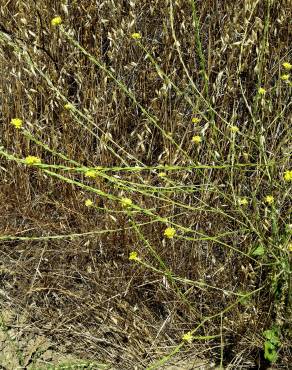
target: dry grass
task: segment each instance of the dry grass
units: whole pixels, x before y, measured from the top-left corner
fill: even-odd
[[[107,362],[119,369],[161,368],[174,354],[179,358],[206,358],[225,368],[266,369],[269,363],[264,357],[264,330],[275,328],[282,343],[274,348],[278,353],[277,366],[288,369],[291,358],[289,343],[289,312],[291,305],[290,263],[291,259],[290,182],[284,180],[285,171],[290,170],[291,134],[291,83],[280,79],[286,73],[281,63],[291,61],[290,0],[217,1],[93,0],[55,2],[47,0],[41,2],[10,0],[1,5],[0,37],[1,89],[1,185],[0,200],[1,294],[3,305],[25,311],[29,318],[29,330],[37,330],[65,346],[68,351],[84,358]],[[29,155],[39,156],[43,162],[39,165],[27,166],[22,159]],[[23,129],[17,130],[9,122],[17,116],[24,120]],[[96,166],[102,166],[95,178],[85,177],[85,171]],[[49,23],[56,14],[63,18],[62,27],[54,27]],[[177,233],[172,240],[163,236],[167,226],[173,227]],[[134,206],[124,208],[120,201],[122,197],[131,199]],[[181,339],[189,330],[195,338],[191,344]],[[138,251],[139,261],[129,261],[130,251]],[[266,195],[274,195],[274,204],[268,204],[265,200]],[[142,40],[133,40],[130,35],[140,31]],[[203,139],[198,145],[192,142],[193,135]],[[86,198],[95,202],[93,207],[85,207]],[[263,96],[257,92],[261,86],[267,91]],[[73,105],[72,109],[63,109],[67,102]],[[247,198],[248,205],[241,205],[240,200]],[[234,125],[240,129],[238,133],[231,132]],[[198,117],[200,122],[193,124],[192,117]]]

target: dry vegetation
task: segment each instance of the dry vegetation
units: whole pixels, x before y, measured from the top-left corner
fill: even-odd
[[[41,333],[76,356],[109,364],[114,369],[158,369],[175,359],[208,359],[219,367],[233,369],[267,369],[275,361],[274,368],[288,369],[291,358],[289,329],[291,236],[290,206],[291,174],[290,154],[291,146],[291,83],[288,77],[291,58],[291,0],[263,0],[99,0],[65,1],[1,0],[0,28],[1,95],[0,222],[0,288],[1,306],[26,313],[27,319],[26,331]],[[10,124],[13,118],[20,118],[24,123],[19,129]],[[60,14],[63,24],[53,26],[50,20]],[[27,164],[30,155],[40,158],[42,163]],[[176,232],[172,239],[164,235],[165,229]]]

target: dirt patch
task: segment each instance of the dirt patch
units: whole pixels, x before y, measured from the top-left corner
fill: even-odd
[[[65,352],[65,349],[58,347],[48,338],[35,332],[29,325],[26,319],[25,315],[18,315],[13,311],[3,309],[0,315],[0,368],[4,370],[29,369],[33,369],[37,370],[48,369],[108,369],[109,366],[78,358]]]

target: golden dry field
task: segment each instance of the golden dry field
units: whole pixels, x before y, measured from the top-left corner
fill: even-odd
[[[292,0],[0,0],[0,208],[0,369],[111,369],[115,370],[194,369],[289,369],[292,363],[291,338],[291,262],[292,258],[291,183],[292,179],[291,146]]]

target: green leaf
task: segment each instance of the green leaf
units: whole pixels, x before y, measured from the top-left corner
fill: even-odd
[[[240,298],[240,302],[242,305],[246,305],[250,304],[251,300],[251,297],[246,294],[249,292],[239,291],[241,292],[237,292],[243,296]]]
[[[264,344],[264,355],[265,359],[266,359],[272,363],[276,362],[278,357],[276,350],[275,344],[274,346],[270,341],[266,341]]]
[[[263,335],[271,344],[275,345],[279,345],[280,343],[279,336],[277,328],[275,328],[268,330],[264,331]]]
[[[253,250],[252,255],[255,256],[260,256],[264,255],[266,251],[265,248],[261,245],[258,246]]]

